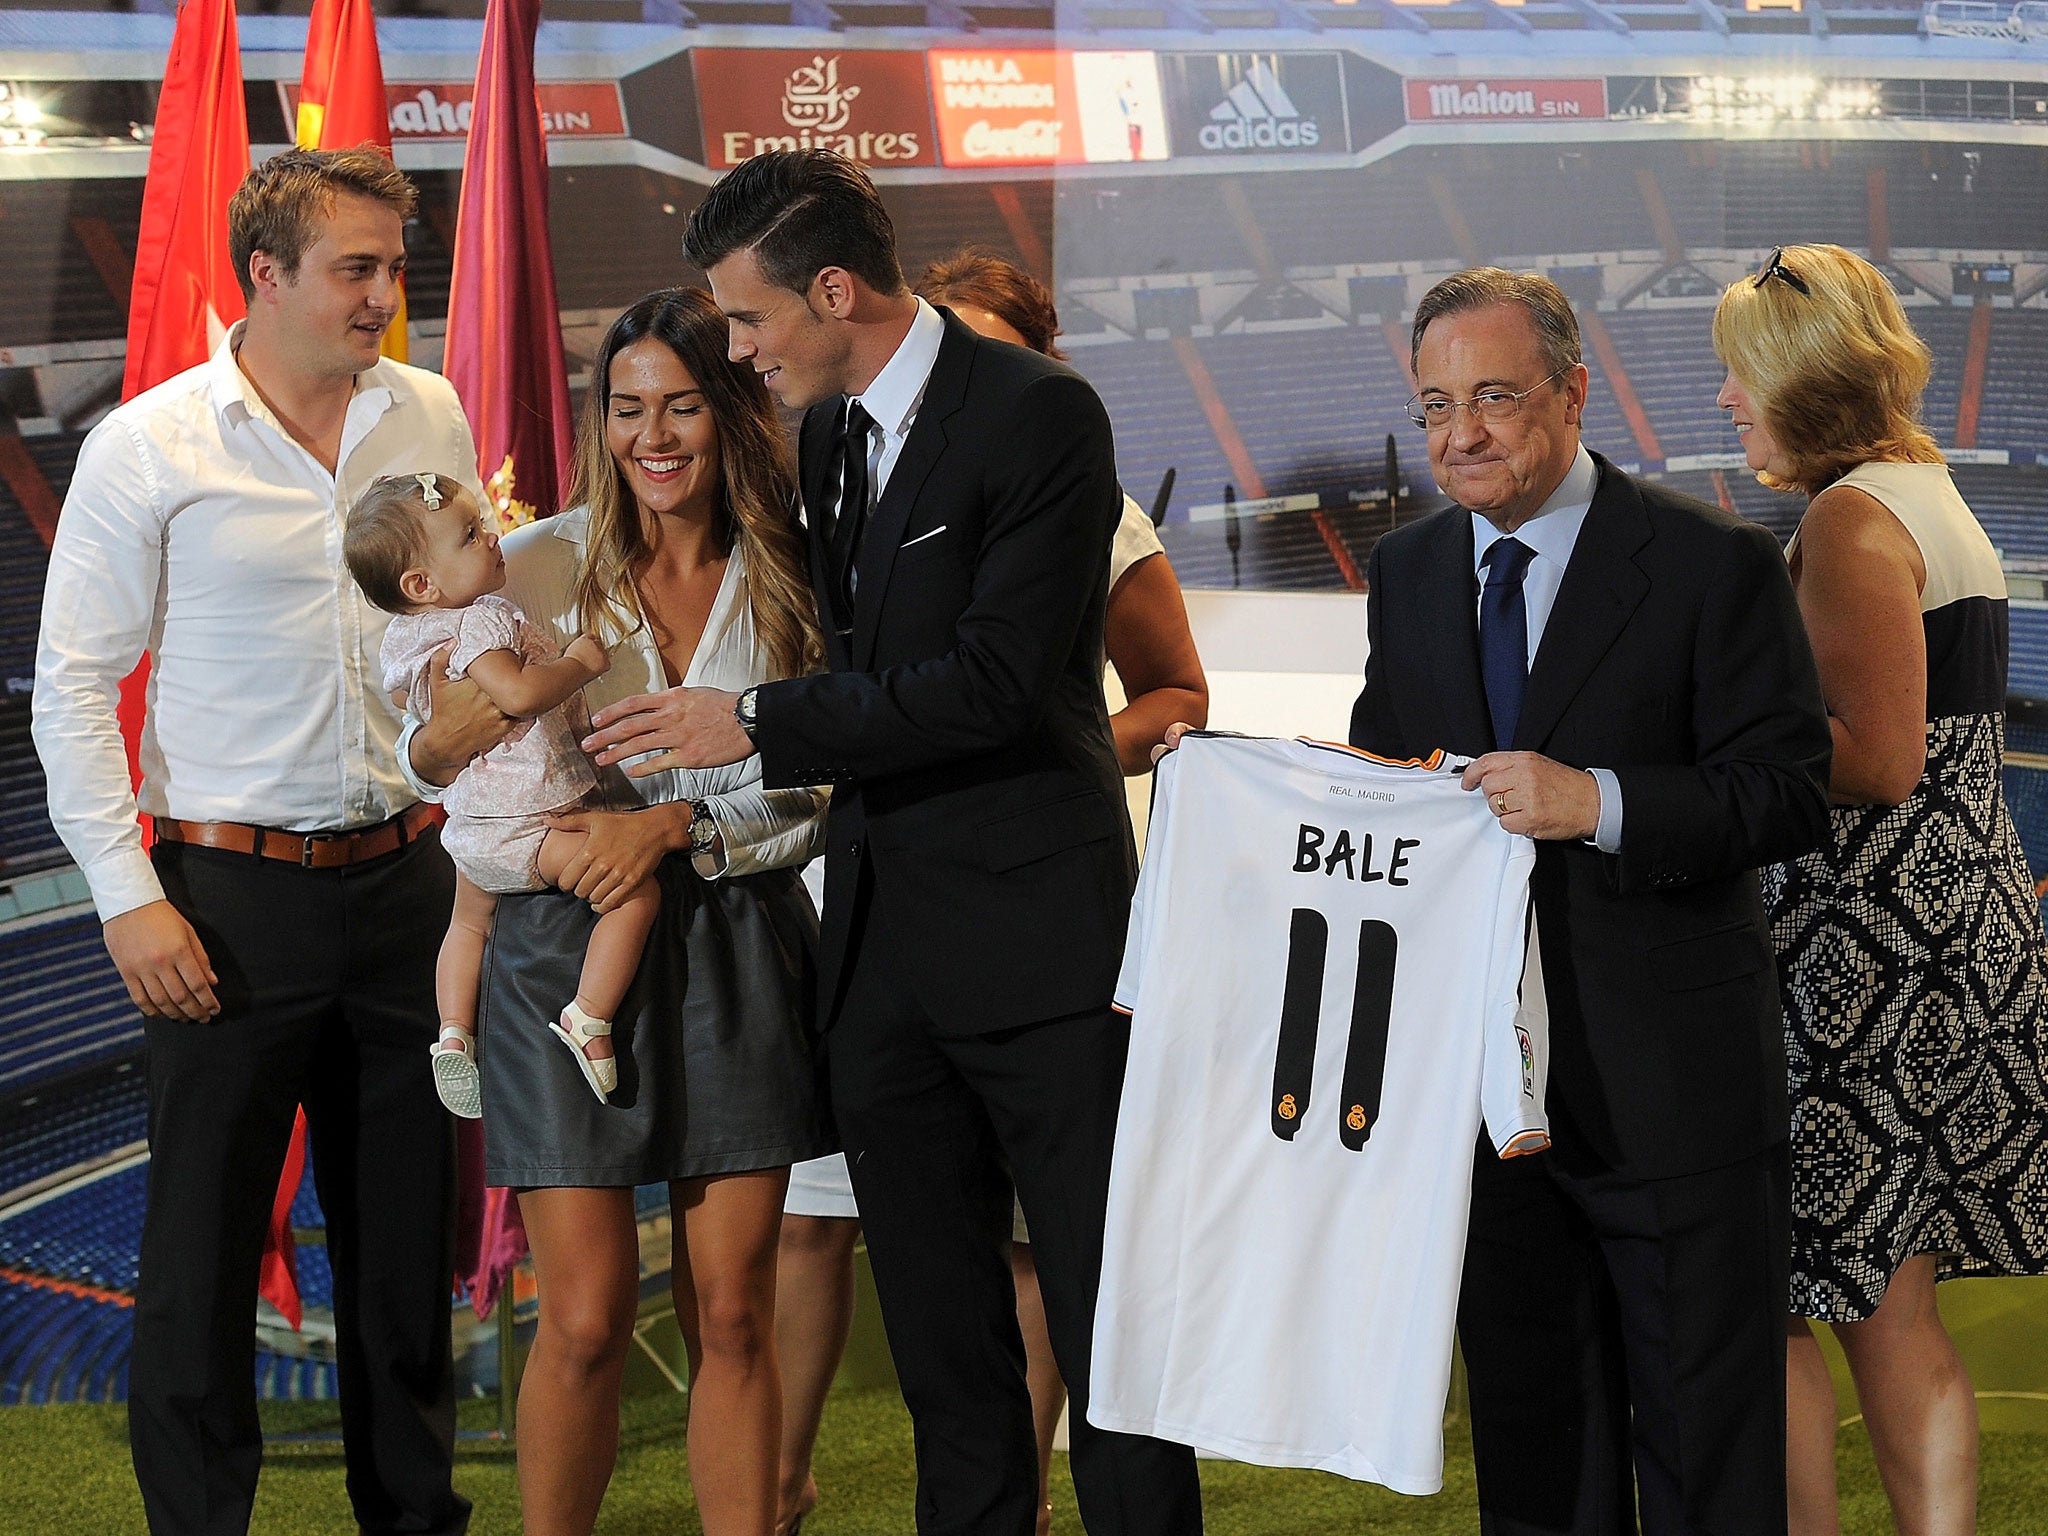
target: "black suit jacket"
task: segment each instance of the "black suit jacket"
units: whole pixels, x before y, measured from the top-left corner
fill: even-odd
[[[1369,560],[1369,654],[1350,741],[1385,756],[1412,757],[1438,747],[1469,757],[1503,746],[1542,753],[1571,766],[1612,768],[1620,785],[1624,819],[1619,853],[1608,856],[1587,843],[1540,841],[1533,882],[1552,1023],[1550,1101],[1609,1167],[1645,1179],[1701,1171],[1756,1152],[1788,1135],[1786,1068],[1773,952],[1753,870],[1809,850],[1825,832],[1831,739],[1814,663],[1780,549],[1767,531],[1723,511],[1627,476],[1596,455],[1600,482],[1533,661],[1514,743],[1495,744],[1480,671],[1471,514],[1455,506],[1384,537]]]
[[[1101,688],[1110,540],[1121,510],[1109,419],[1093,389],[1071,369],[1022,348],[983,339],[943,309],[945,335],[912,428],[863,536],[853,631],[827,637],[829,672],[761,687],[755,736],[767,787],[832,784],[820,953],[821,1022],[832,1023],[857,924],[895,955],[916,955],[910,978],[926,1011],[944,1031],[972,1035],[1109,1006],[1136,872],[1132,838]],[[837,398],[808,411],[800,435],[800,478],[811,527],[811,562],[822,613],[831,569],[817,511],[832,504]]]

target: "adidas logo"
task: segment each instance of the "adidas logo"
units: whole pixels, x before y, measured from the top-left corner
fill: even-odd
[[[1274,71],[1262,61],[1255,61],[1250,71],[1209,114],[1210,120],[1197,135],[1203,148],[1214,151],[1248,151],[1268,149],[1312,148],[1319,143],[1320,129],[1314,119],[1304,117],[1288,95]]]

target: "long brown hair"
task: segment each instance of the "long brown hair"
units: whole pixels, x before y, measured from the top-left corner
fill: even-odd
[[[651,293],[631,306],[612,324],[599,347],[578,429],[570,503],[589,509],[585,555],[574,592],[579,619],[609,645],[646,623],[633,579],[653,555],[634,498],[608,446],[609,380],[613,361],[622,350],[650,337],[673,351],[701,389],[719,439],[722,489],[720,538],[740,552],[754,622],[773,676],[800,676],[822,663],[822,645],[805,553],[794,524],[795,477],[783,429],[765,386],[752,368],[727,358],[727,321],[706,291],[672,287]]]

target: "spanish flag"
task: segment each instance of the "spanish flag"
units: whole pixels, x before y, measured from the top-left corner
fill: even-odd
[[[295,131],[299,148],[332,150],[372,143],[390,152],[389,110],[370,0],[315,0],[309,27]],[[408,360],[406,307],[401,287],[398,313],[383,338],[382,354],[399,362]]]
[[[186,0],[180,5],[151,140],[131,292],[122,397],[126,399],[207,360],[245,307],[228,249],[227,207],[251,164],[233,0]]]

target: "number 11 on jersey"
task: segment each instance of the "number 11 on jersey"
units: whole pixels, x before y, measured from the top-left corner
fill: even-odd
[[[1399,938],[1390,924],[1371,919],[1361,922],[1339,1121],[1339,1138],[1348,1150],[1361,1151],[1379,1117]],[[1295,908],[1292,913],[1272,1097],[1272,1130],[1279,1139],[1292,1142],[1309,1106],[1326,966],[1329,922],[1312,908]]]

